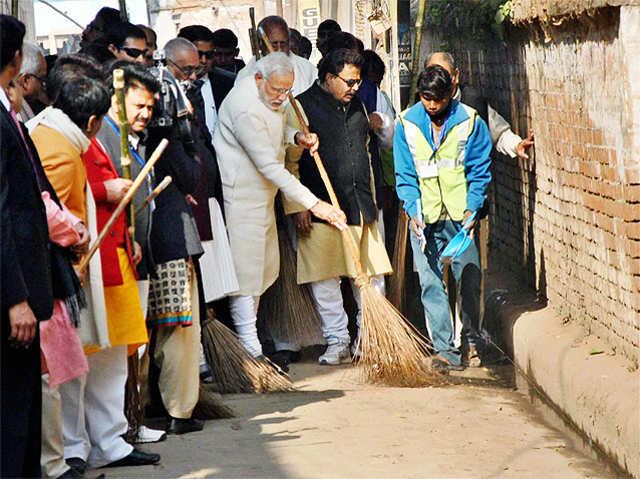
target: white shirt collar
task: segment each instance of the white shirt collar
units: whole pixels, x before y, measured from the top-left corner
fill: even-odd
[[[6,92],[4,88],[0,87],[0,103],[5,107],[8,112],[11,111],[11,106],[10,101]]]

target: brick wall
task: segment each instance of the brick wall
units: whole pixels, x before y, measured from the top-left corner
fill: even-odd
[[[640,6],[600,8],[593,15],[564,20],[561,25],[542,28],[536,21],[524,27],[511,29],[506,42],[490,46],[451,45],[466,81],[480,87],[494,108],[510,120],[514,130],[522,136],[532,127],[536,135],[535,161],[522,162],[497,156],[494,163],[493,206],[490,253],[493,263],[517,272],[523,281],[534,287],[564,316],[579,321],[589,330],[607,339],[612,346],[629,357],[640,357],[640,84]]]

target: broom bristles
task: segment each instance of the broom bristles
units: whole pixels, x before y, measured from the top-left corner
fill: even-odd
[[[212,392],[200,383],[198,402],[192,413],[193,417],[203,420],[222,419],[235,417],[233,410],[218,399],[219,395]]]
[[[138,374],[139,370],[138,365],[138,359],[137,351],[128,357],[127,365],[128,367],[128,374],[125,386],[125,414],[128,424],[128,429],[124,437],[126,441],[132,443],[137,439],[140,426],[143,424],[144,414],[140,392],[138,386]]]
[[[388,298],[398,311],[403,311],[403,297],[406,263],[406,255],[408,231],[408,217],[401,206],[396,229],[396,239],[394,245],[394,249],[392,263],[393,274],[391,276]]]
[[[274,284],[261,298],[260,314],[263,318],[274,339],[280,339],[297,344],[301,347],[321,343],[322,339],[321,319],[316,310],[311,291],[309,285],[298,285],[296,280],[297,274],[297,261],[296,254],[290,243],[286,229],[280,227],[278,231],[280,258],[280,270],[278,278]]]
[[[203,344],[206,360],[214,372],[217,381],[220,385],[220,393],[260,393],[284,391],[293,391],[295,388],[289,379],[281,374],[269,363],[252,358],[240,342],[236,334],[219,321],[214,319],[206,321],[203,326]]]
[[[272,286],[261,296],[259,315],[264,321],[266,326],[275,340],[296,344],[301,347],[323,343],[323,339],[320,317],[316,310],[309,284],[297,285],[297,256],[290,240],[285,213],[280,195],[277,195],[275,208],[280,258],[280,269],[278,278]]]
[[[427,367],[427,353],[430,348],[426,340],[400,313],[393,305],[368,282],[360,285],[362,312],[359,346],[361,354],[357,364],[361,366],[367,382],[399,387],[419,387],[442,384],[443,376]]]

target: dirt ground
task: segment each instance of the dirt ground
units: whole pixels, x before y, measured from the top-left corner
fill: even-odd
[[[580,441],[565,432],[550,425],[528,401],[526,396],[514,390],[513,368],[506,366],[469,370],[454,377],[455,384],[446,387],[415,389],[386,388],[367,385],[360,381],[357,369],[350,365],[335,367],[319,366],[310,360],[292,366],[291,376],[298,388],[298,392],[266,395],[226,395],[223,400],[236,412],[236,418],[206,422],[204,431],[180,436],[171,436],[162,443],[142,446],[145,450],[161,453],[163,462],[157,466],[101,470],[110,478],[172,478],[189,479],[212,478],[288,478],[292,479],[331,478],[436,478],[440,479],[485,478],[551,479],[596,478],[608,479],[618,477],[602,463],[580,452]]]

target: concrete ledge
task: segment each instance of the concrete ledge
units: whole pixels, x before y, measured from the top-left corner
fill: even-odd
[[[507,349],[518,365],[541,390],[548,400],[606,455],[636,479],[640,479],[640,373],[636,364],[625,357],[615,354],[614,350],[594,334],[588,335],[577,322],[564,322],[553,309],[535,302],[531,295],[504,292],[491,298],[494,304],[488,304],[487,311],[495,317],[486,319],[502,330]],[[498,281],[496,285],[515,283]]]

